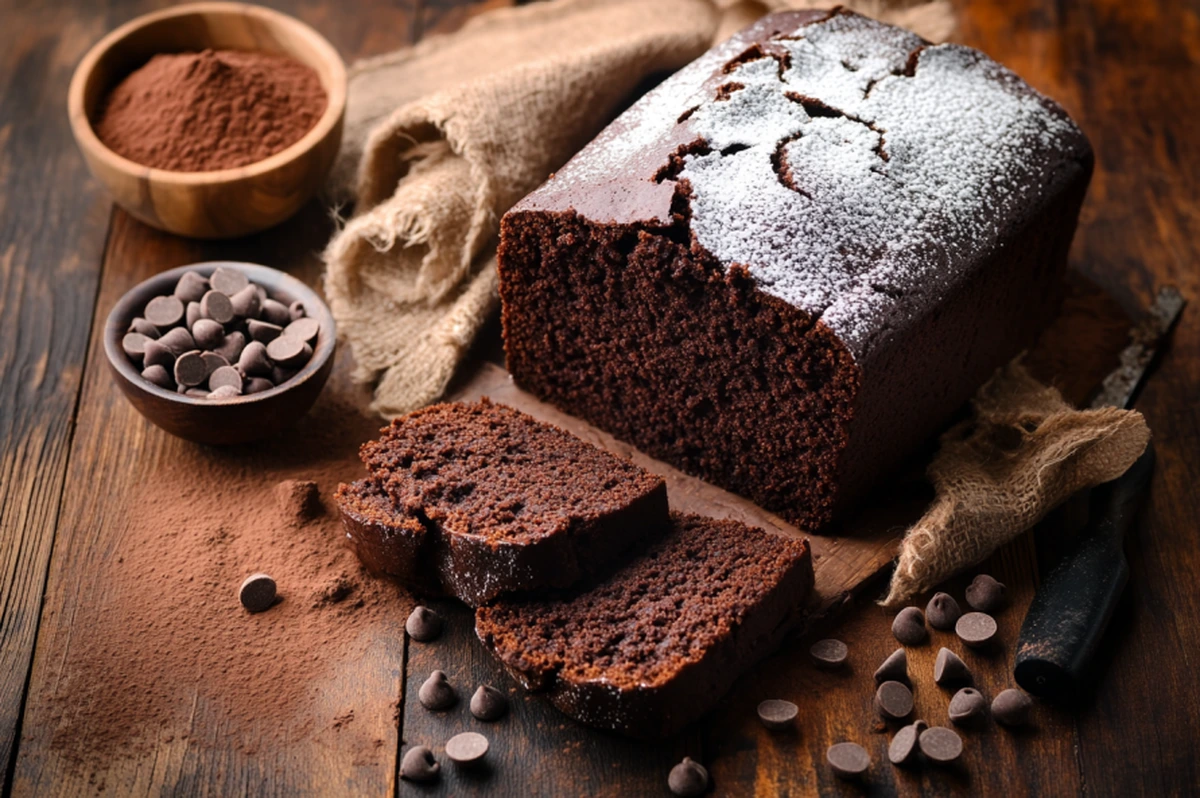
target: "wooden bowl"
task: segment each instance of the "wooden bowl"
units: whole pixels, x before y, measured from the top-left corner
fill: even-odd
[[[336,327],[331,313],[318,294],[296,278],[275,269],[250,263],[213,261],[179,267],[159,274],[141,283],[126,293],[109,314],[104,331],[104,348],[115,380],[128,399],[143,416],[169,433],[194,442],[217,445],[243,443],[274,435],[293,423],[310,409],[325,384],[332,369],[336,342]],[[133,318],[137,317],[151,298],[172,293],[179,278],[185,272],[194,270],[207,277],[218,267],[235,268],[245,273],[251,281],[262,286],[271,297],[287,304],[297,300],[303,303],[307,315],[319,321],[320,329],[311,360],[291,379],[265,392],[217,400],[185,396],[152,384],[141,377],[140,370],[125,354],[121,344]]]
[[[266,8],[240,3],[206,2],[178,6],[139,17],[108,34],[88,52],[74,72],[68,95],[68,111],[73,134],[92,174],[111,192],[116,203],[148,225],[180,235],[209,239],[241,236],[270,227],[291,216],[321,188],[333,164],[341,140],[346,96],[346,74],[343,62],[332,46],[311,28],[288,16]],[[289,56],[315,69],[327,95],[327,108],[313,129],[290,147],[266,159],[246,166],[209,172],[178,172],[154,169],[123,158],[102,144],[91,126],[109,89],[158,53],[202,50],[207,48],[265,52]]]

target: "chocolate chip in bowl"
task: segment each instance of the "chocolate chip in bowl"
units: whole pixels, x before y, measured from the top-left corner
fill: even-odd
[[[155,425],[178,437],[205,444],[237,444],[269,437],[293,423],[312,406],[331,373],[336,345],[336,325],[321,296],[296,278],[266,266],[233,262],[207,262],[180,267],[159,274],[134,287],[115,305],[106,322],[104,346],[115,380],[135,408]],[[306,323],[297,326],[287,365],[273,362],[257,340],[247,344],[248,313],[262,314],[273,305],[293,309],[288,315]],[[265,295],[256,302],[238,301],[242,312],[233,311],[230,297],[212,286],[214,274],[220,283],[242,282]],[[171,298],[182,304],[178,294],[192,295],[202,286],[205,290],[195,312],[176,314]],[[276,340],[287,336],[292,320]]]

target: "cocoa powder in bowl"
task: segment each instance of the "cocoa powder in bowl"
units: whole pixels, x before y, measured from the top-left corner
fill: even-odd
[[[327,106],[327,96],[314,69],[288,56],[249,51],[207,50],[197,53],[158,54],[123,80],[104,99],[94,129],[101,142],[122,157],[158,169],[186,172],[214,171],[248,165],[266,159],[300,140],[319,121]]]

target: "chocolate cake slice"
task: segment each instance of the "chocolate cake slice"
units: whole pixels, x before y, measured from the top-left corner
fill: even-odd
[[[546,692],[555,707],[583,723],[641,738],[669,736],[713,707],[741,673],[778,646],[805,606],[814,579],[807,541],[776,536],[736,522],[675,513],[670,533],[645,546],[639,554],[610,576],[561,598],[507,598],[476,610],[476,631],[480,640],[527,689]]]
[[[485,398],[478,402],[434,405],[398,419],[383,431],[380,439],[363,445],[361,456],[370,474],[367,480],[340,486],[336,496],[347,535],[362,561],[372,570],[393,575],[424,592],[451,594],[474,606],[509,592],[568,587],[586,575],[605,570],[614,558],[646,535],[659,533],[669,525],[665,481],[564,431]]]
[[[933,45],[911,33],[843,10],[771,14],[717,47],[648,93],[502,220],[499,265],[507,364],[519,386],[666,461],[756,501],[803,528],[816,529],[936,433],[993,371],[1030,343],[1057,310],[1069,245],[1093,166],[1089,142],[1061,108],[980,52],[954,44]]]

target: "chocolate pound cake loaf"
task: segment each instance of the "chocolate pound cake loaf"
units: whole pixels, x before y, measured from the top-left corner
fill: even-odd
[[[643,739],[670,735],[712,708],[742,672],[776,648],[797,619],[808,598],[814,579],[807,541],[778,537],[736,522],[673,513],[671,533],[649,545],[610,577],[558,599],[504,599],[476,611],[476,632],[481,641],[527,689],[546,692],[554,706],[583,723]]]
[[[360,453],[370,475],[366,480],[339,487],[336,496],[347,535],[361,560],[372,570],[393,575],[422,592],[452,595],[474,606],[509,592],[568,587],[588,574],[605,570],[616,556],[647,535],[659,534],[669,523],[664,480],[560,430],[517,411],[484,399],[475,403],[442,404],[423,409],[391,422],[379,440],[365,444]]]
[[[673,76],[637,103],[502,220],[499,264],[508,367],[521,387],[687,471],[751,498],[804,528],[815,529],[936,432],[991,373],[1032,341],[1057,310],[1067,254],[1093,163],[1088,141],[1059,106],[977,51],[953,44],[932,45],[909,32],[843,11],[769,15]]]

